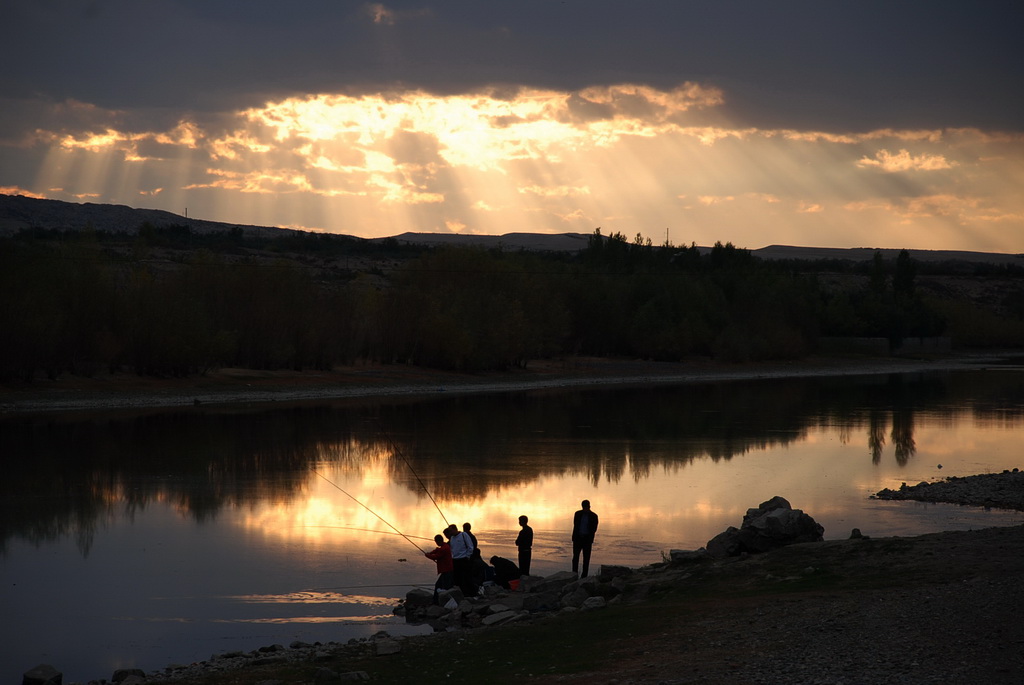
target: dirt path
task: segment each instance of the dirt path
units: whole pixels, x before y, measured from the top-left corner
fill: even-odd
[[[789,362],[766,362],[743,364],[721,364],[703,360],[676,363],[590,358],[559,359],[531,362],[527,369],[473,374],[435,370],[403,365],[364,364],[320,372],[266,371],[226,368],[190,378],[155,378],[124,374],[104,374],[89,378],[70,376],[28,383],[0,385],[0,413],[160,408],[204,404],[323,401],[383,397],[412,397],[459,393],[475,393],[623,385],[673,384],[769,378],[873,374],[952,369],[981,368],[994,362],[992,357],[953,357],[934,360],[918,360],[894,358],[815,358]]]

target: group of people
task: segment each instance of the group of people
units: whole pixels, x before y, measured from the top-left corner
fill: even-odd
[[[499,556],[491,556],[489,565],[483,560],[476,537],[469,522],[464,523],[461,530],[454,524],[449,525],[442,533],[434,536],[436,548],[423,554],[435,562],[438,574],[434,594],[436,604],[440,590],[446,590],[458,586],[466,597],[475,596],[482,585],[490,581],[509,590],[524,575],[529,575],[532,558],[533,532],[527,516],[523,515],[519,517],[520,530],[515,542],[518,552],[518,565],[510,560]],[[581,509],[574,513],[572,536],[573,550],[572,571],[585,578],[588,574],[592,549],[599,520],[597,514],[591,510],[589,500],[582,500]],[[580,573],[580,556],[584,564]]]
[[[492,582],[510,590],[512,582],[517,582],[524,573],[513,561],[495,555],[491,557],[489,565],[483,561],[477,538],[472,532],[472,525],[466,521],[460,531],[455,524],[451,524],[440,534],[435,535],[434,540],[437,548],[423,554],[435,562],[438,573],[434,594],[434,600],[436,604],[440,591],[458,586],[465,596],[474,596],[485,583]]]

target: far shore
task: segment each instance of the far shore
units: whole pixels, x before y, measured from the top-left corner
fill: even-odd
[[[324,371],[265,371],[226,368],[187,378],[151,378],[127,373],[100,374],[90,377],[65,375],[57,379],[0,385],[0,414],[173,408],[188,406],[428,397],[446,394],[470,394],[594,388],[605,386],[646,386],[784,378],[862,375],[987,368],[1010,355],[1006,353],[977,353],[925,359],[861,357],[818,357],[789,361],[742,363],[721,363],[704,360],[668,362],[586,357],[533,361],[524,369],[497,372],[463,373],[403,365],[361,364]]]

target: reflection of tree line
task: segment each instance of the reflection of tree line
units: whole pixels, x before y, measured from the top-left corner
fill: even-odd
[[[639,481],[664,470],[676,470],[697,459],[727,460],[737,455],[795,442],[817,425],[838,428],[844,436],[866,435],[868,453],[877,464],[890,443],[901,466],[915,454],[914,419],[921,412],[951,420],[968,410],[975,422],[1020,422],[1024,412],[1024,377],[992,373],[809,380],[801,379],[562,393],[534,393],[457,397],[428,402],[383,403],[358,407],[304,407],[244,412],[194,410],[75,421],[51,417],[12,417],[3,422],[0,438],[6,476],[0,484],[0,545],[16,536],[35,544],[72,535],[87,554],[97,527],[109,517],[130,515],[159,500],[199,522],[213,518],[224,507],[299,496],[310,483],[312,470],[328,463],[335,469],[357,473],[371,466],[386,468],[391,478],[422,494],[420,478],[435,498],[472,501],[497,488],[510,488],[549,476],[582,475],[595,484],[630,476]]]
[[[894,409],[890,412],[892,419],[892,426],[890,434],[893,443],[895,459],[900,466],[904,466],[916,452],[916,444],[913,433],[914,421],[914,411],[907,409]],[[885,434],[887,427],[886,415],[882,412],[872,411],[869,416],[869,445],[873,463],[880,463],[882,455],[886,442]]]

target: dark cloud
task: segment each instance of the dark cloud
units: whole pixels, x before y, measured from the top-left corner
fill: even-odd
[[[443,164],[443,160],[440,154],[437,138],[428,134],[402,131],[395,134],[385,141],[384,148],[390,157],[398,164],[424,166],[432,163],[437,164]]]
[[[292,3],[264,0],[227,4],[202,0],[96,0],[86,3],[63,0],[15,0],[7,4],[0,56],[8,66],[0,77],[0,92],[12,99],[79,100],[109,109],[213,110],[257,105],[269,99],[309,92],[357,92],[404,85],[448,93],[507,83],[574,90],[590,86],[636,81],[667,90],[687,81],[723,88],[727,113],[739,124],[830,129],[921,126],[967,126],[1019,130],[1024,124],[1024,54],[1018,34],[1024,23],[1024,6],[1016,2],[877,1],[756,3],[726,1],[704,2],[519,1],[514,3],[412,2],[355,3],[320,0]]]

